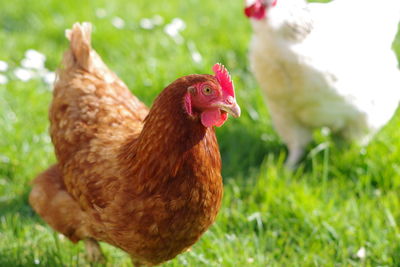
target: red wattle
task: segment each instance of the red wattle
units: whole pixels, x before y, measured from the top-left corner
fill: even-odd
[[[201,115],[201,121],[203,125],[203,126],[208,127],[216,126],[218,127],[222,126],[225,122],[227,120],[228,116],[226,112],[222,112],[218,109],[213,109],[211,110],[207,110],[202,112]]]
[[[248,7],[246,7],[244,11],[246,16],[260,20],[266,17],[266,8],[263,4],[258,1],[252,5]]]

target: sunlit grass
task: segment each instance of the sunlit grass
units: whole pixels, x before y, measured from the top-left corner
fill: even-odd
[[[5,85],[0,85],[0,266],[85,266],[83,244],[74,245],[54,232],[32,211],[27,202],[29,183],[37,174],[55,161],[48,131],[47,111],[51,95],[50,87],[39,78],[24,83],[14,78],[13,71],[19,66],[26,50],[34,49],[46,55],[46,68],[55,71],[67,45],[63,31],[77,21],[90,21],[94,24],[93,45],[106,62],[128,85],[137,96],[149,105],[162,88],[177,77],[192,73],[210,73],[212,64],[223,62],[232,73],[243,114],[239,120],[231,120],[217,131],[222,155],[225,192],[222,208],[216,223],[190,251],[169,262],[167,266],[400,266],[400,239],[398,223],[400,218],[400,148],[399,113],[376,137],[368,147],[363,148],[353,145],[337,148],[329,137],[319,132],[315,133],[316,141],[309,148],[309,154],[296,172],[288,173],[282,166],[287,151],[273,130],[269,116],[256,83],[249,71],[247,61],[247,49],[251,31],[247,20],[242,15],[242,1],[146,1],[142,0],[134,1],[32,1],[2,1],[0,16],[0,59],[9,63],[9,69],[6,74],[10,81]],[[186,29],[182,31],[183,43],[178,43],[164,32],[164,26],[178,16],[186,23]],[[130,266],[129,257],[113,247],[102,244],[110,266]],[[160,15],[164,22],[149,31],[140,27],[141,18],[150,18]],[[125,20],[125,28],[117,29],[111,23],[116,16]],[[203,60],[196,62],[193,58],[194,51],[200,53]],[[400,37],[395,40],[396,51],[400,54]],[[364,258],[357,255],[361,247],[367,251]]]

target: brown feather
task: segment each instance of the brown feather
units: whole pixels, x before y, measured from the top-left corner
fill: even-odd
[[[64,68],[59,71],[49,115],[51,124],[50,131],[58,163],[35,179],[30,201],[35,210],[55,229],[75,241],[88,238],[107,242],[128,252],[135,263],[150,265],[159,264],[183,252],[196,242],[214,221],[220,207],[222,195],[221,160],[214,129],[204,127],[197,118],[189,117],[183,106],[184,96],[191,84],[206,81],[218,83],[215,77],[208,75],[191,75],[178,79],[161,92],[150,110],[132,94],[121,80],[107,68],[90,45],[90,26],[76,24],[67,35],[71,42],[71,49],[65,53],[63,62]],[[57,201],[53,209],[46,209],[46,203],[51,202],[60,194],[65,197],[65,201]],[[77,216],[62,216],[69,213]]]

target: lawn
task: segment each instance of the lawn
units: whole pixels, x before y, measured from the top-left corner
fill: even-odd
[[[47,109],[51,98],[51,87],[39,74],[24,83],[14,73],[19,68],[27,50],[34,49],[46,55],[45,67],[50,74],[56,69],[68,44],[63,31],[77,21],[90,21],[94,24],[93,45],[104,60],[127,84],[133,92],[149,106],[162,88],[178,77],[192,73],[210,73],[213,63],[222,62],[231,71],[242,112],[241,119],[231,119],[217,131],[222,156],[225,191],[223,204],[216,222],[190,251],[165,264],[165,266],[400,266],[400,130],[400,111],[365,149],[356,145],[337,147],[330,136],[318,131],[305,159],[296,172],[287,172],[282,165],[287,151],[274,131],[258,87],[248,68],[247,51],[251,30],[248,21],[242,14],[243,1],[186,0],[152,1],[143,0],[55,1],[14,0],[1,2],[0,23],[0,59],[9,65],[7,72],[0,72],[8,78],[8,83],[0,85],[0,266],[82,266],[86,265],[83,244],[75,245],[53,231],[32,211],[27,201],[30,188],[29,181],[56,160],[48,133]],[[112,247],[102,243],[109,266],[130,266],[129,256]],[[164,30],[177,17],[184,22],[180,34],[171,37]],[[394,45],[400,57],[400,36]]]

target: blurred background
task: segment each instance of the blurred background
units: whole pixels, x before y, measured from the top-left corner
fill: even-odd
[[[14,0],[0,2],[0,266],[85,266],[83,244],[73,245],[67,240],[54,232],[32,211],[27,202],[31,179],[55,161],[52,144],[48,134],[48,112],[55,72],[68,45],[64,31],[78,21],[90,21],[93,25],[92,44],[104,61],[128,86],[136,96],[149,106],[163,88],[178,77],[194,73],[210,73],[214,63],[221,62],[231,71],[243,116],[238,120],[228,120],[227,125],[216,130],[222,155],[225,190],[224,202],[216,223],[189,252],[179,256],[164,266],[400,266],[400,230],[398,225],[400,217],[400,149],[399,114],[375,137],[368,147],[362,148],[356,145],[335,145],[330,135],[322,131],[315,132],[315,141],[309,146],[308,155],[296,171],[288,172],[282,165],[288,152],[274,131],[259,88],[249,69],[247,54],[252,31],[248,20],[243,14],[244,3],[240,1],[187,0],[153,1],[146,0],[53,1]],[[109,266],[129,266],[131,260],[122,252],[103,243]],[[400,35],[394,38],[393,46],[400,58]]]

